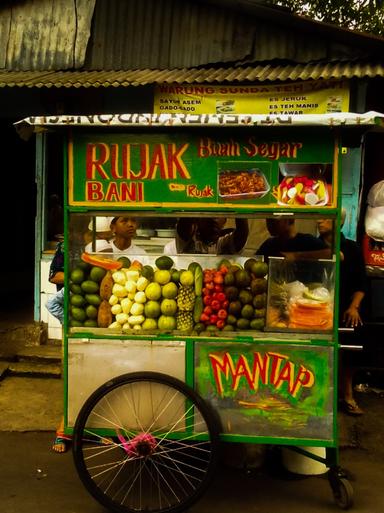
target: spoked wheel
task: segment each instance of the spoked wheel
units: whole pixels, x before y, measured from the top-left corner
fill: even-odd
[[[212,478],[218,455],[219,429],[215,418],[207,404],[196,392],[177,379],[155,372],[140,372],[120,376],[104,384],[91,395],[80,411],[74,428],[73,447],[74,461],[81,480],[87,489],[102,505],[117,513],[140,512],[169,512],[176,513],[190,507],[204,492]]]

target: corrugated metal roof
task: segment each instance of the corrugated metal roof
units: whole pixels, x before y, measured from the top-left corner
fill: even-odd
[[[300,63],[319,61],[337,61],[343,59],[380,59],[384,48],[384,38],[375,38],[334,27],[245,0],[25,0],[17,2],[8,2],[0,8],[0,69],[17,70],[126,70],[150,68],[154,70],[216,65],[222,63],[255,63],[276,59]]]
[[[191,0],[106,0],[97,0],[89,45],[84,68],[89,70],[149,68],[158,69],[168,69],[178,67],[189,67],[219,62],[232,62],[249,57],[252,53],[254,28],[242,14],[234,13],[229,16],[225,9],[199,3]]]
[[[336,63],[296,65],[278,65],[270,63],[256,66],[219,68],[201,68],[162,70],[141,69],[126,71],[78,71],[22,72],[0,71],[0,87],[35,87],[39,88],[62,87],[66,88],[93,87],[117,87],[140,86],[165,83],[234,83],[294,81],[305,80],[366,78],[384,77],[384,63]]]
[[[234,2],[230,10],[228,3],[223,6],[192,0],[97,0],[84,70],[106,70],[146,68],[157,69],[168,69],[211,65],[216,63],[259,62],[277,59],[303,63],[318,60],[336,61],[346,56],[350,59],[365,58],[373,52],[371,43],[369,51],[360,41],[372,40],[348,33],[348,42],[338,39],[337,34],[346,32],[333,27],[333,32],[325,37],[318,33],[326,25],[286,13],[284,19],[278,18],[276,9],[268,8],[269,18],[265,17],[264,8],[254,5],[251,12],[233,11],[239,2]],[[302,24],[305,30],[299,29]]]
[[[0,68],[16,70],[30,70],[37,69],[41,70],[78,68],[83,66],[90,33],[92,17],[96,0],[26,0],[22,2],[8,3],[0,8]]]

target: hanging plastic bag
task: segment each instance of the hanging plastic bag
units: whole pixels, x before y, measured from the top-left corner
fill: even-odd
[[[365,218],[365,230],[367,235],[372,238],[378,241],[384,241],[384,207],[374,207],[368,206],[366,211]]]
[[[372,186],[368,193],[367,202],[370,207],[384,207],[384,180],[381,180]]]

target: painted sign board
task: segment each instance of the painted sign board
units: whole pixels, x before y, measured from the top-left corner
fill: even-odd
[[[200,129],[182,132],[92,133],[75,132],[69,143],[68,159],[69,165],[69,204],[73,206],[86,206],[90,208],[125,207],[210,208],[228,209],[289,207],[293,209],[334,206],[337,194],[337,149],[332,131],[317,129],[315,134],[299,128],[287,130],[277,128],[269,131],[239,128],[231,130]]]
[[[294,83],[278,84],[230,85],[222,84],[217,86],[209,84],[164,84],[156,86],[154,101],[154,113],[229,114],[245,114],[296,115],[347,112],[349,108],[349,89],[348,82],[331,80],[329,81],[303,81]]]
[[[282,438],[291,437],[303,439],[332,440],[333,436],[333,348],[324,346],[312,346],[296,344],[254,343],[247,344],[235,343],[195,342],[195,388],[203,398],[209,402],[220,415],[223,433],[241,435]]]

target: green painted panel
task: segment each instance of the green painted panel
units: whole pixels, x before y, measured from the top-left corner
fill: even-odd
[[[333,348],[295,344],[288,345],[270,344],[202,343],[196,342],[195,355],[195,389],[211,404],[221,417],[222,431],[227,434],[283,438],[290,437],[304,439],[333,440]]]
[[[112,133],[104,134],[74,133],[73,143],[69,147],[69,203],[73,206],[84,206],[89,208],[122,207],[214,208],[222,209],[279,207],[300,208],[331,206],[336,192],[331,190],[336,182],[336,171],[333,167],[334,153],[334,135],[329,131],[321,132],[318,138],[302,130],[276,130],[270,133],[244,129],[231,130],[226,129],[219,131],[193,131],[186,133]],[[287,177],[299,185],[294,197],[286,194],[284,181]]]

